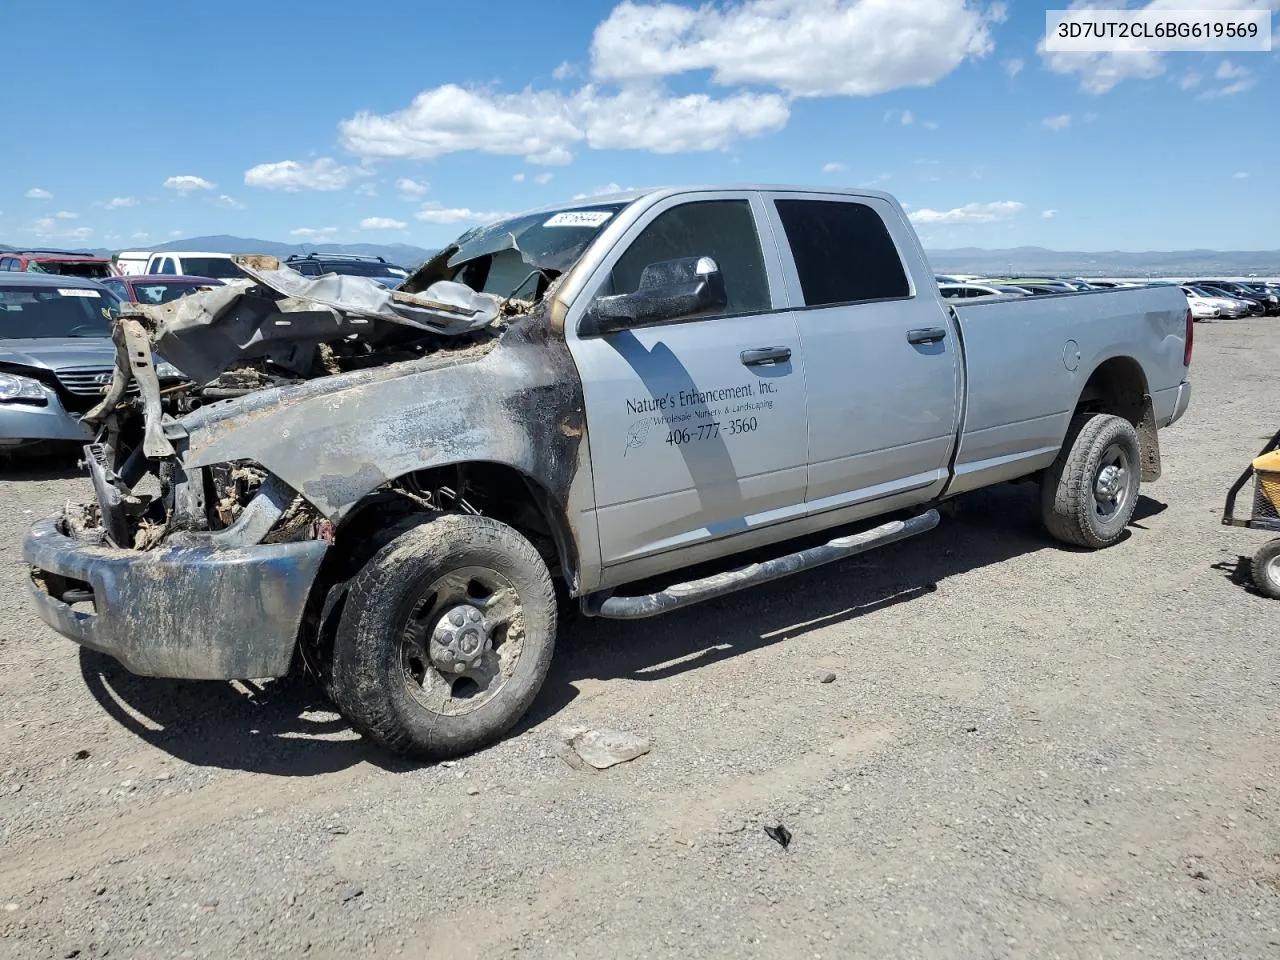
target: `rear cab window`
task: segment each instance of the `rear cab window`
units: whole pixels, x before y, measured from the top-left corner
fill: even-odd
[[[881,215],[871,206],[854,198],[777,199],[773,202],[790,248],[805,305],[812,307],[907,298],[911,296],[910,286],[902,260]]]

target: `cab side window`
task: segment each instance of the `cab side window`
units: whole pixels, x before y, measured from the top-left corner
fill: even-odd
[[[850,201],[777,199],[775,204],[792,252],[806,305],[813,306],[902,298],[910,296],[906,272],[890,235],[879,214],[869,205]]]
[[[613,267],[611,281],[601,293],[623,294],[637,291],[644,267],[654,263],[688,257],[709,257],[715,260],[724,279],[727,300],[726,315],[768,312],[772,306],[762,251],[749,202],[743,199],[690,202],[673,207],[659,214],[630,245]]]

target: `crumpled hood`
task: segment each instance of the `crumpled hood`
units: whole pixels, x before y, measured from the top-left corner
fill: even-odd
[[[282,368],[301,374],[311,367],[316,345],[354,335],[377,338],[393,327],[410,328],[442,337],[455,337],[483,330],[499,318],[502,300],[451,281],[437,281],[420,296],[393,290],[371,278],[332,274],[310,279],[265,257],[236,257],[232,260],[251,278],[194,293],[162,305],[133,304],[122,311],[122,317],[143,317],[156,351],[200,383],[207,383],[239,362],[266,357]],[[271,290],[269,298],[256,291],[255,286]]]
[[[22,366],[56,373],[61,370],[94,366],[109,368],[113,365],[116,347],[109,337],[83,337],[79,338],[42,338],[0,339],[0,365]]]

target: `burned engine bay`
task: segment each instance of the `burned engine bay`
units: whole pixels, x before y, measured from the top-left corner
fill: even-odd
[[[393,291],[366,277],[331,275],[307,278],[269,257],[234,257],[247,277],[161,305],[126,305],[114,324],[115,366],[103,400],[83,417],[99,434],[84,450],[98,503],[67,508],[64,533],[100,545],[147,550],[160,544],[241,546],[306,539],[333,540],[333,526],[312,503],[252,461],[217,463],[189,473],[184,465],[188,437],[180,418],[217,405],[230,406],[253,394],[280,396],[309,381],[346,375],[378,377],[397,364],[442,360],[462,362],[488,354],[513,323],[532,314],[560,272],[530,264],[529,299],[485,293],[449,278],[474,266],[459,260],[457,246],[444,250]],[[398,492],[434,509],[457,504],[460,495],[446,486],[440,489],[407,489]],[[496,245],[519,252],[514,236]],[[156,358],[164,360],[160,371],[183,376],[158,376]]]

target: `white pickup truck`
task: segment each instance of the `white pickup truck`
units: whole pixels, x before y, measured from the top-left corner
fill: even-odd
[[[1158,432],[1189,406],[1192,321],[1184,295],[1173,286],[945,303],[917,239],[895,199],[875,191],[751,186],[660,189],[600,197],[529,213],[469,232],[391,292],[359,277],[307,278],[270,262],[238,263],[254,281],[120,314],[115,380],[93,420],[103,432],[86,450],[97,501],[36,523],[24,544],[36,611],[57,630],[145,675],[202,678],[280,677],[301,660],[357,729],[391,750],[435,758],[475,749],[503,735],[527,709],[545,678],[556,640],[556,580],[589,616],[639,618],[751,587],[933,528],[941,501],[989,484],[1038,477],[1048,533],[1071,546],[1106,547],[1124,536],[1140,487],[1160,475]],[[188,390],[158,392],[148,346],[192,377]],[[775,559],[734,566],[735,555],[772,547]],[[828,542],[797,548],[788,541],[830,530]],[[686,568],[711,561],[720,571],[690,579]]]

